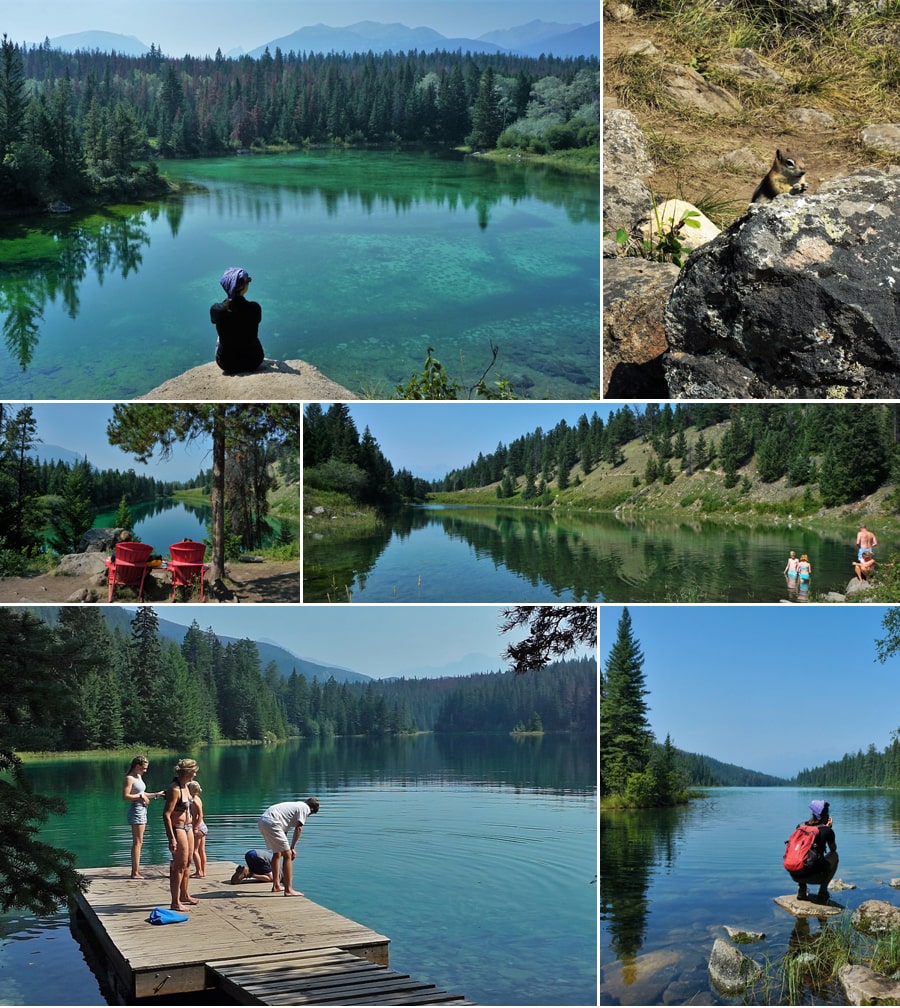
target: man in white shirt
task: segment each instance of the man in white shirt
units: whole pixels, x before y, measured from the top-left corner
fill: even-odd
[[[296,855],[296,845],[300,838],[303,827],[309,815],[317,813],[320,807],[318,799],[310,797],[304,801],[284,802],[270,806],[258,821],[258,828],[273,855],[272,860],[273,892],[282,892],[281,880],[283,874],[283,890],[285,896],[300,896],[304,894],[292,888],[292,874],[293,860]],[[290,827],[294,829],[292,840],[288,841],[287,832]]]

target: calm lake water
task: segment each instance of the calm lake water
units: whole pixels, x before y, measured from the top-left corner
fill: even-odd
[[[812,594],[844,589],[853,573],[855,529],[845,540],[817,535],[808,529],[778,526],[757,530],[689,520],[619,518],[615,515],[568,511],[559,515],[519,509],[433,505],[403,510],[377,532],[350,542],[304,540],[304,601],[346,600],[346,585],[356,602],[662,602],[775,602],[786,598],[805,599],[788,591],[783,572],[790,549],[808,553],[813,570]]]
[[[96,214],[54,216],[0,223],[0,312],[4,317],[0,396],[19,399],[127,399],[148,391],[166,379],[212,359],[216,340],[207,309],[224,295],[217,282],[226,266],[243,264],[254,278],[249,296],[263,305],[262,343],[269,358],[308,360],[342,385],[381,398],[394,397],[396,385],[421,372],[429,345],[457,379],[473,385],[490,360],[492,343],[500,348],[498,369],[524,398],[588,399],[599,386],[599,189],[596,179],[513,165],[497,165],[453,154],[341,151],[312,152],[162,163],[163,173],[203,186],[203,191],[140,206],[112,207]]]
[[[508,737],[420,738],[382,741],[342,740],[313,744],[296,741],[269,747],[217,747],[199,752],[210,860],[242,861],[244,850],[262,845],[255,821],[270,803],[316,794],[323,806],[307,827],[294,876],[309,898],[391,937],[391,966],[489,1005],[595,1005],[596,1001],[596,755],[594,741],[545,737],[517,742]],[[42,831],[43,840],[75,851],[80,866],[119,865],[128,873],[130,837],[120,792],[128,759],[99,756],[31,765],[28,773],[37,792],[66,796],[69,814],[52,820]],[[43,1005],[103,1004],[97,984],[69,932],[66,914],[44,922],[22,915],[0,916],[0,1004]],[[165,863],[169,858],[159,807],[152,804],[142,863]],[[167,784],[175,757],[154,756],[146,780],[153,791]],[[160,885],[159,905],[169,898]]]
[[[162,498],[152,502],[130,505],[130,509],[135,520],[133,531],[140,541],[152,545],[155,552],[167,556],[170,545],[187,538],[202,542],[207,536],[207,524],[211,515],[211,508],[173,499]],[[98,528],[114,526],[116,511],[100,512],[93,525]]]
[[[708,979],[708,959],[716,937],[727,938],[723,924],[766,933],[766,940],[741,949],[759,962],[780,960],[791,942],[812,940],[824,925],[810,918],[808,936],[795,918],[772,901],[778,895],[796,894],[796,887],[781,865],[784,843],[796,824],[808,817],[808,801],[819,796],[830,800],[840,859],[837,877],[858,888],[834,894],[834,901],[847,908],[846,917],[865,899],[897,900],[885,883],[897,874],[897,845],[900,834],[900,794],[870,790],[836,790],[823,794],[809,788],[733,788],[708,790],[706,798],[677,809],[600,812],[600,1005],[763,1004],[764,1000],[722,997]],[[829,1003],[831,996],[827,991],[810,992],[812,1003]]]

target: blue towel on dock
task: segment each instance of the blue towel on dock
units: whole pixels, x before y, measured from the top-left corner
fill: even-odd
[[[148,919],[149,923],[157,925],[184,922],[190,919],[188,914],[172,910],[168,908],[159,907],[152,910]]]

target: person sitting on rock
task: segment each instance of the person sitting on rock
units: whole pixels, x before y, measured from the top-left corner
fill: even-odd
[[[829,901],[828,885],[836,873],[839,861],[834,830],[828,802],[820,800],[812,800],[809,805],[812,815],[806,825],[817,827],[818,835],[812,846],[816,856],[813,862],[800,870],[790,872],[792,879],[798,883],[797,901],[809,901],[824,905]],[[817,884],[820,888],[815,896],[808,895],[807,885]]]
[[[875,559],[871,549],[863,552],[861,560],[853,562],[853,566],[856,574],[857,579],[861,582],[868,579],[869,574],[874,570],[875,564]]]
[[[220,283],[227,296],[224,301],[211,305],[210,317],[217,330],[216,362],[225,375],[256,371],[264,361],[265,353],[257,334],[262,316],[260,303],[246,300],[246,294],[252,279],[244,268],[230,267],[223,274]]]

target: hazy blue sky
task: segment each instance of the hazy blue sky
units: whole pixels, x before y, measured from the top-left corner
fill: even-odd
[[[361,436],[367,425],[396,471],[405,467],[416,476],[428,479],[440,478],[449,471],[474,461],[480,452],[486,455],[494,451],[500,441],[505,445],[541,426],[546,432],[562,420],[574,427],[583,414],[590,418],[595,412],[604,420],[612,410],[621,408],[621,404],[607,406],[590,402],[561,403],[489,402],[466,401],[449,403],[400,402],[396,403],[347,403],[348,407]]]
[[[213,55],[218,47],[224,52],[241,47],[245,52],[303,27],[322,23],[338,27],[364,20],[430,27],[449,37],[478,37],[492,30],[519,26],[535,19],[566,24],[587,24],[599,21],[599,6],[595,0],[402,0],[262,0],[254,4],[225,0],[158,0],[150,4],[139,0],[45,0],[39,3],[4,3],[2,30],[15,42],[41,42],[45,38],[89,30],[108,31],[137,37],[146,44],[156,43],[169,55]]]
[[[203,469],[212,468],[209,439],[199,439],[189,445],[176,445],[170,459],[164,463],[156,457],[145,465],[135,461],[133,456],[109,444],[106,434],[107,424],[112,415],[113,405],[108,403],[74,402],[70,403],[39,403],[13,404],[16,411],[23,405],[31,405],[37,425],[37,435],[43,443],[39,450],[44,451],[43,445],[52,445],[70,450],[82,456],[86,455],[93,466],[99,469],[114,469],[124,472],[132,468],[139,473],[161,480],[190,480]]]
[[[403,675],[416,678],[423,669],[441,668],[476,654],[484,657],[477,671],[495,671],[505,667],[501,654],[509,643],[522,637],[522,633],[503,635],[498,631],[503,609],[492,606],[445,605],[441,606],[290,606],[252,605],[244,606],[177,605],[156,607],[159,618],[189,626],[195,618],[200,627],[225,636],[273,641],[301,657],[345,667],[375,678]]]
[[[717,606],[629,606],[634,634],[643,652],[651,724],[658,741],[670,734],[677,748],[785,777],[874,744],[879,751],[890,743],[892,731],[900,727],[900,710],[896,702],[900,658],[883,665],[876,660],[875,640],[883,637],[883,608],[870,605],[797,605]],[[615,638],[622,606],[601,606],[601,663],[604,670]]]

